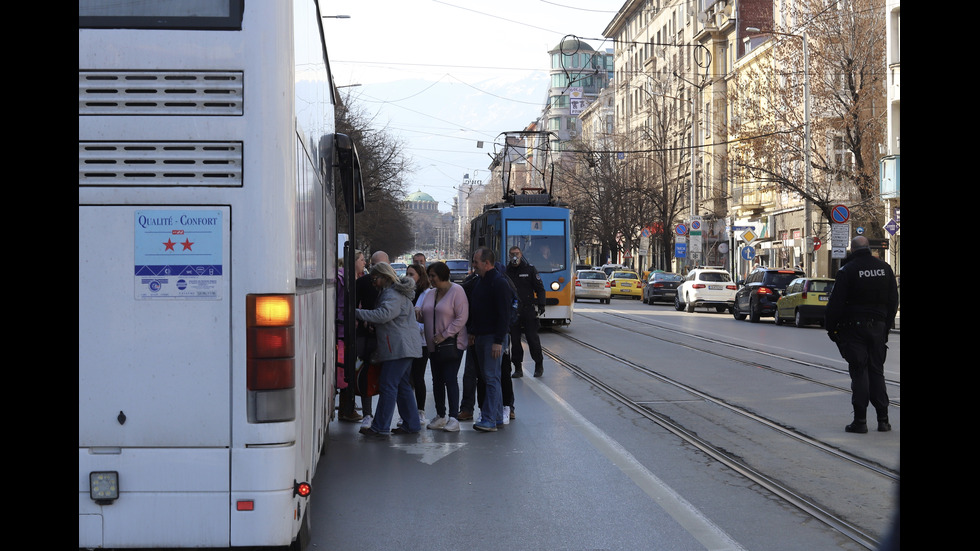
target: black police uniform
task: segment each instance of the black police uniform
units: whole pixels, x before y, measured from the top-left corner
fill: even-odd
[[[888,264],[872,256],[870,249],[856,249],[847,259],[837,274],[826,312],[826,328],[831,339],[836,343],[843,358],[847,361],[851,380],[854,421],[845,427],[846,432],[867,432],[866,413],[869,401],[876,409],[879,431],[891,430],[888,420],[888,398],[885,385],[884,368],[889,330],[894,324],[898,306],[898,291],[893,271]]]
[[[523,347],[521,343],[521,333],[523,332],[527,341],[530,354],[535,363],[535,369],[534,376],[539,377],[543,374],[543,358],[540,341],[538,334],[539,326],[538,315],[544,312],[546,297],[543,283],[535,267],[522,257],[519,264],[507,263],[507,274],[515,284],[522,304],[518,322],[511,329],[511,360],[514,366],[514,372],[512,377],[523,377],[522,364],[524,356]]]

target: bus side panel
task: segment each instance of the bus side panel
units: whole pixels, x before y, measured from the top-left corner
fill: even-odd
[[[229,207],[130,206],[79,206],[79,538],[94,537],[97,524],[99,545],[122,546],[228,545],[229,444],[230,440],[230,224]],[[175,275],[136,276],[137,251],[137,243],[159,243],[160,263],[182,264],[203,241],[198,234],[155,234],[150,226],[141,224],[138,212],[166,216],[186,213],[222,219],[209,246],[220,259],[222,274],[205,280],[214,297],[156,297],[152,280],[167,281],[161,292],[176,292]],[[98,505],[88,496],[90,471],[118,471],[120,498],[108,505]]]
[[[199,546],[226,547],[229,543],[228,499],[229,455],[227,449],[181,449],[125,448],[114,452],[98,449],[79,449],[79,547],[195,547]],[[90,499],[88,473],[93,471],[115,471],[119,473],[120,498],[110,504],[100,505]]]
[[[231,495],[231,546],[278,546],[287,545],[298,531],[300,520],[309,499],[295,496],[293,490],[296,481],[294,473],[297,458],[302,456],[299,445],[295,443],[289,445],[275,446],[260,446],[232,450],[232,466],[236,479],[248,482],[243,488],[233,488]],[[241,501],[252,502],[251,510],[238,510],[237,504]]]
[[[227,207],[123,206],[79,206],[79,447],[228,447],[230,443],[230,345],[231,339],[230,304],[230,211]],[[166,281],[169,288],[175,289],[181,276],[164,274],[150,277],[136,276],[136,242],[156,244],[159,254],[154,262],[178,265],[194,262],[194,255],[205,246],[199,235],[154,234],[152,227],[138,223],[138,211],[168,216],[182,212],[200,212],[204,216],[221,213],[222,227],[211,248],[219,247],[223,273],[208,280],[213,286],[215,298],[167,298],[155,296],[152,281]],[[193,276],[178,284],[193,281]]]

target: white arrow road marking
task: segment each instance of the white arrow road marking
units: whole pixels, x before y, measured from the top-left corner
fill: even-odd
[[[465,446],[466,442],[454,443],[448,443],[424,442],[423,443],[407,444],[398,444],[391,446],[413,455],[422,455],[420,461],[430,465]]]

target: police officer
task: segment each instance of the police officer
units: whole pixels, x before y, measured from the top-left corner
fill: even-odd
[[[837,345],[842,356],[848,363],[852,392],[853,421],[845,427],[845,432],[864,433],[868,432],[866,416],[869,401],[876,409],[878,425],[877,430],[883,432],[892,430],[888,418],[888,398],[885,385],[884,368],[889,330],[894,324],[898,306],[898,291],[893,271],[888,264],[872,256],[868,239],[859,235],[851,240],[851,252],[836,275],[835,282],[826,310],[826,327],[829,336]]]
[[[534,377],[543,376],[543,357],[538,333],[539,323],[537,317],[545,312],[545,292],[542,280],[535,267],[528,263],[518,246],[514,246],[509,250],[510,260],[507,266],[507,274],[515,284],[520,297],[522,306],[518,322],[511,329],[511,358],[514,368],[512,378],[518,378],[523,376],[522,363],[524,355],[521,339],[522,331],[527,341],[530,354],[535,363]]]

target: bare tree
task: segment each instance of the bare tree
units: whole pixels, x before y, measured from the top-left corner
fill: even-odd
[[[773,45],[738,72],[729,87],[733,109],[731,134],[740,140],[732,149],[733,164],[744,188],[781,191],[810,201],[828,222],[832,207],[841,201],[849,205],[856,221],[879,234],[882,203],[878,196],[877,145],[883,142],[886,121],[885,96],[885,12],[883,0],[841,0],[830,3],[819,0],[789,0],[781,20],[796,21],[795,26],[763,30]],[[804,85],[808,82],[811,94],[811,143],[810,152],[811,182],[806,185],[804,139]],[[805,32],[809,51],[809,74],[804,74],[803,39]],[[820,236],[819,227],[810,229]]]
[[[616,257],[638,248],[638,240],[650,210],[650,198],[643,188],[647,178],[645,158],[643,154],[634,152],[627,141],[621,138],[590,145],[574,141],[563,155],[557,186],[575,213],[576,242],[595,241],[601,244],[603,257],[608,255]]]
[[[384,250],[393,258],[411,250],[413,244],[410,220],[402,208],[402,200],[406,192],[405,176],[413,170],[411,162],[405,155],[403,144],[388,132],[386,127],[373,128],[375,121],[356,105],[353,98],[347,93],[336,110],[336,132],[349,135],[357,147],[365,193],[366,209],[357,216],[356,248],[367,251]],[[346,228],[346,211],[337,223]],[[343,202],[338,194],[338,204],[342,206]]]
[[[692,113],[681,108],[685,100],[677,96],[675,91],[669,88],[670,79],[666,79],[657,89],[667,89],[669,93],[647,94],[646,105],[651,115],[649,124],[641,127],[642,141],[645,145],[647,185],[643,189],[649,199],[648,223],[652,229],[653,258],[651,264],[661,269],[669,268],[674,252],[674,234],[671,229],[689,208],[691,167],[690,129]]]

